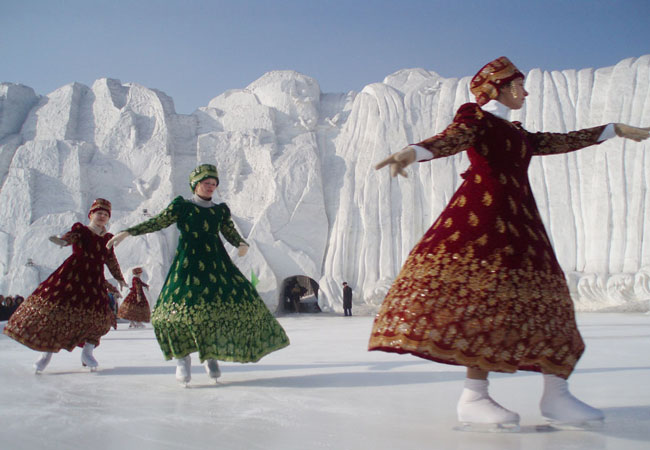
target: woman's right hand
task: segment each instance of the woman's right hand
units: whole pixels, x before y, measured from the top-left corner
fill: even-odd
[[[408,176],[404,169],[416,160],[416,152],[413,147],[407,146],[400,151],[391,155],[374,166],[376,170],[378,170],[388,165],[390,166],[390,171],[391,177],[396,177],[397,175]]]
[[[107,242],[106,247],[108,249],[110,249],[115,246],[119,245],[119,243],[123,241],[126,237],[130,236],[130,233],[126,231],[122,231],[116,235]]]
[[[61,247],[68,245],[68,242],[67,242],[59,237],[54,235],[49,237],[49,240],[55,244]]]

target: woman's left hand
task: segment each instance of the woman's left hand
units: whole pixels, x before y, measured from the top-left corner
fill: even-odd
[[[645,128],[639,127],[630,126],[625,124],[619,123],[614,123],[614,129],[617,136],[633,140],[637,142],[640,142],[646,139],[650,136],[650,127]]]
[[[249,246],[246,244],[243,243],[239,245],[238,250],[238,256],[241,257],[245,256],[247,254]]]
[[[118,283],[121,289],[123,289],[127,287],[127,286],[126,282],[122,280],[118,280]]]
[[[121,231],[116,235],[111,238],[106,244],[106,248],[110,250],[112,248],[116,246],[127,237],[131,234],[127,231]]]

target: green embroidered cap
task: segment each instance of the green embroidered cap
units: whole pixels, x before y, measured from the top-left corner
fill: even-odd
[[[219,182],[218,173],[216,167],[210,164],[202,164],[195,168],[191,173],[189,177],[189,182],[192,192],[194,192],[196,185],[201,181],[207,178],[215,178],[217,181],[217,185]]]

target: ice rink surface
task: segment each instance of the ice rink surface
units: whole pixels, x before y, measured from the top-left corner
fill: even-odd
[[[80,367],[80,349],[56,354],[43,374],[35,375],[32,366],[38,354],[1,334],[0,339],[0,448],[8,450],[29,449],[118,449],[122,450],[209,449],[375,449],[463,449],[526,450],[549,449],[650,449],[650,314],[579,313],[578,322],[588,347],[570,381],[574,395],[606,412],[605,426],[599,431],[538,431],[537,426],[545,424],[537,408],[542,386],[541,375],[530,372],[491,375],[491,393],[498,402],[522,415],[521,433],[478,433],[454,431],[456,402],[462,388],[464,368],[437,364],[413,357],[365,350],[373,318],[365,316],[344,317],[326,314],[287,316],[279,319],[291,339],[291,345],[252,364],[221,363],[222,375],[218,384],[212,384],[194,354],[190,389],[180,387],[174,377],[175,363],[163,359],[151,327],[130,330],[125,323],[107,333],[94,353],[101,367],[94,374]]]

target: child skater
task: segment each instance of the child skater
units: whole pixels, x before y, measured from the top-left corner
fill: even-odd
[[[144,328],[143,322],[150,322],[150,307],[142,287],[149,289],[149,286],[140,279],[143,270],[141,267],[137,267],[132,270],[133,277],[132,280],[132,285],[128,294],[124,300],[120,305],[118,311],[118,318],[130,320],[129,328]]]
[[[60,237],[52,236],[50,240],[60,246],[72,246],[72,253],[22,304],[11,317],[4,330],[5,334],[32,349],[43,353],[33,366],[37,374],[42,372],[51,360],[52,354],[64,349],[71,351],[76,347],[82,347],[81,362],[93,372],[99,365],[92,352],[100,344],[100,338],[108,332],[111,326],[116,327],[115,316],[110,309],[104,274],[104,265],[108,266],[110,272],[123,288],[126,284],[114,252],[105,246],[113,236],[105,230],[111,214],[111,202],[98,197],[93,203],[88,214],[90,221],[87,226],[76,222],[70,231]]]

